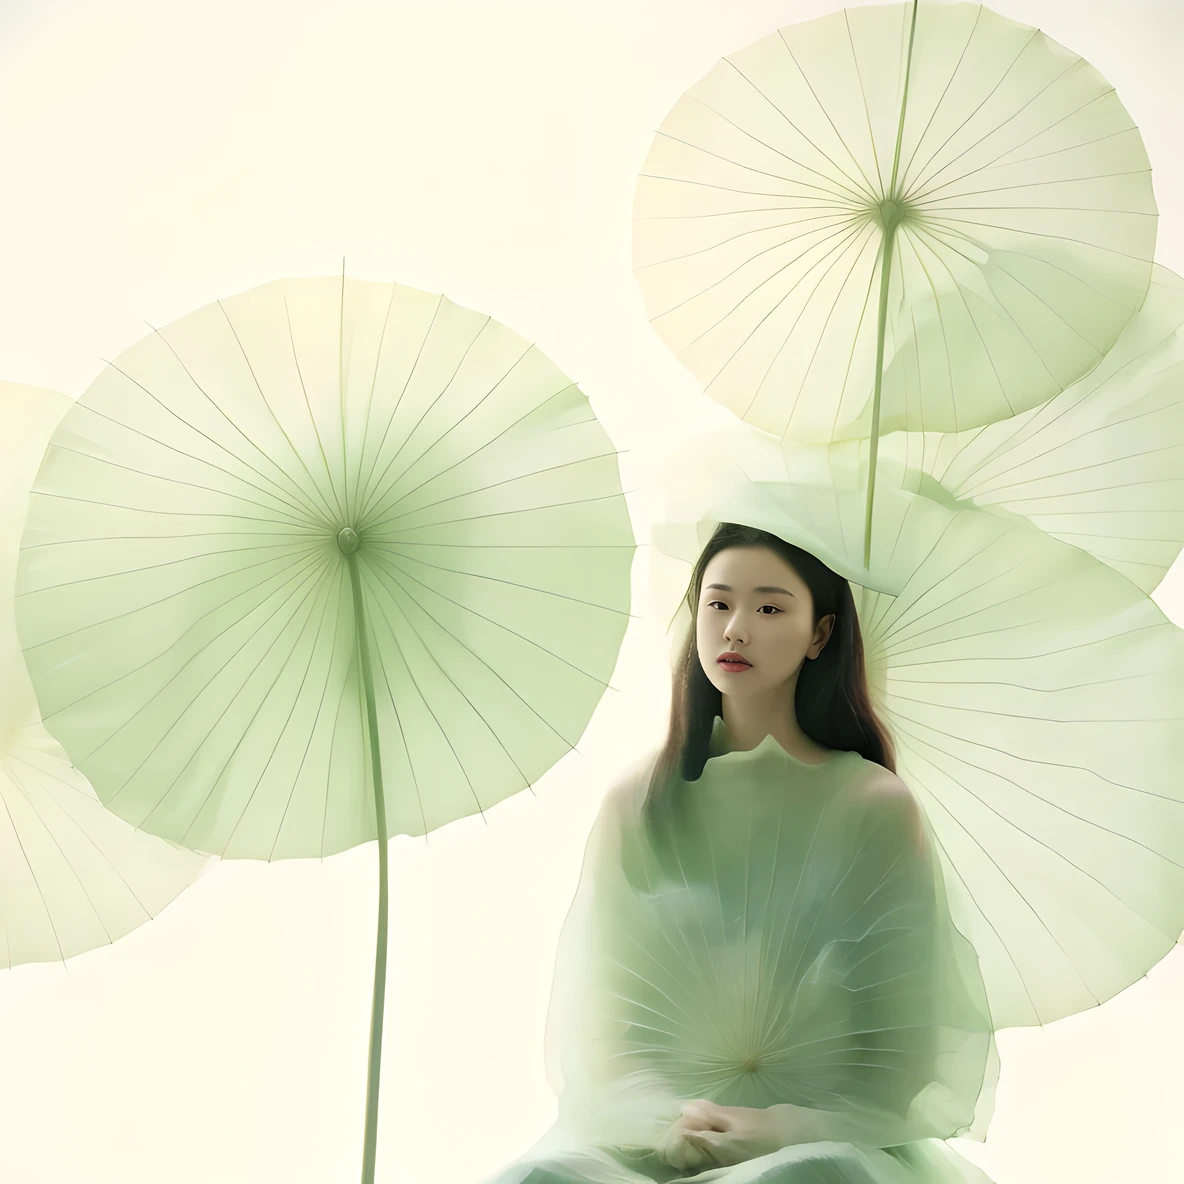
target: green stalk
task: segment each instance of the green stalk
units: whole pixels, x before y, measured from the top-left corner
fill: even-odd
[[[350,577],[358,647],[366,707],[368,744],[374,789],[379,863],[379,896],[376,953],[369,1049],[363,1161],[361,1184],[373,1184],[375,1176],[379,1089],[385,993],[388,935],[388,842],[373,675],[356,550],[360,542],[356,532],[347,527],[338,534],[338,544],[345,555]]]
[[[865,515],[863,564],[866,569],[870,565],[872,514],[878,453],[879,427],[889,285],[896,230],[905,213],[896,191],[917,16],[918,0],[914,0],[911,20],[901,105],[888,196],[880,203],[878,214],[884,233],[881,267],[881,277],[877,321],[877,336],[872,419],[869,460],[869,483]]]
[[[877,339],[872,426],[869,460],[869,485],[865,512],[863,564],[866,570],[870,565],[872,514],[878,451],[879,422],[886,329],[886,320],[891,264],[895,236],[896,222],[886,225],[882,257],[880,290],[877,321]]]

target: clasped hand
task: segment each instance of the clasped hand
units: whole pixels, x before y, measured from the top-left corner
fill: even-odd
[[[669,1165],[680,1170],[700,1170],[704,1168],[737,1164],[780,1149],[782,1145],[772,1130],[765,1111],[761,1108],[722,1106],[705,1099],[696,1099],[683,1104],[681,1117],[673,1123],[664,1136],[657,1150],[660,1158]]]

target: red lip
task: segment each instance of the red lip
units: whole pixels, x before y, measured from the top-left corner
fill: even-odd
[[[729,652],[720,655],[717,661],[723,663],[742,663],[749,666],[752,664],[734,652]]]

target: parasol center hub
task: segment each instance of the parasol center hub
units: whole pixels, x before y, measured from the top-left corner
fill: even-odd
[[[343,554],[349,555],[357,551],[360,545],[360,538],[358,534],[352,527],[347,526],[340,529],[336,537],[338,545]]]
[[[911,212],[911,207],[899,199],[886,198],[878,203],[874,208],[875,217],[883,229],[888,230],[893,229],[908,218]]]

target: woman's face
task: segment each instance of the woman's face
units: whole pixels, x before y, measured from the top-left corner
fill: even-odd
[[[815,658],[828,640],[835,616],[830,613],[814,628],[813,604],[809,589],[793,567],[766,546],[731,546],[711,557],[704,571],[696,619],[698,657],[709,679],[725,695],[746,696],[764,694],[794,678],[805,660]],[[735,673],[719,665],[719,654],[734,650],[751,665]]]

